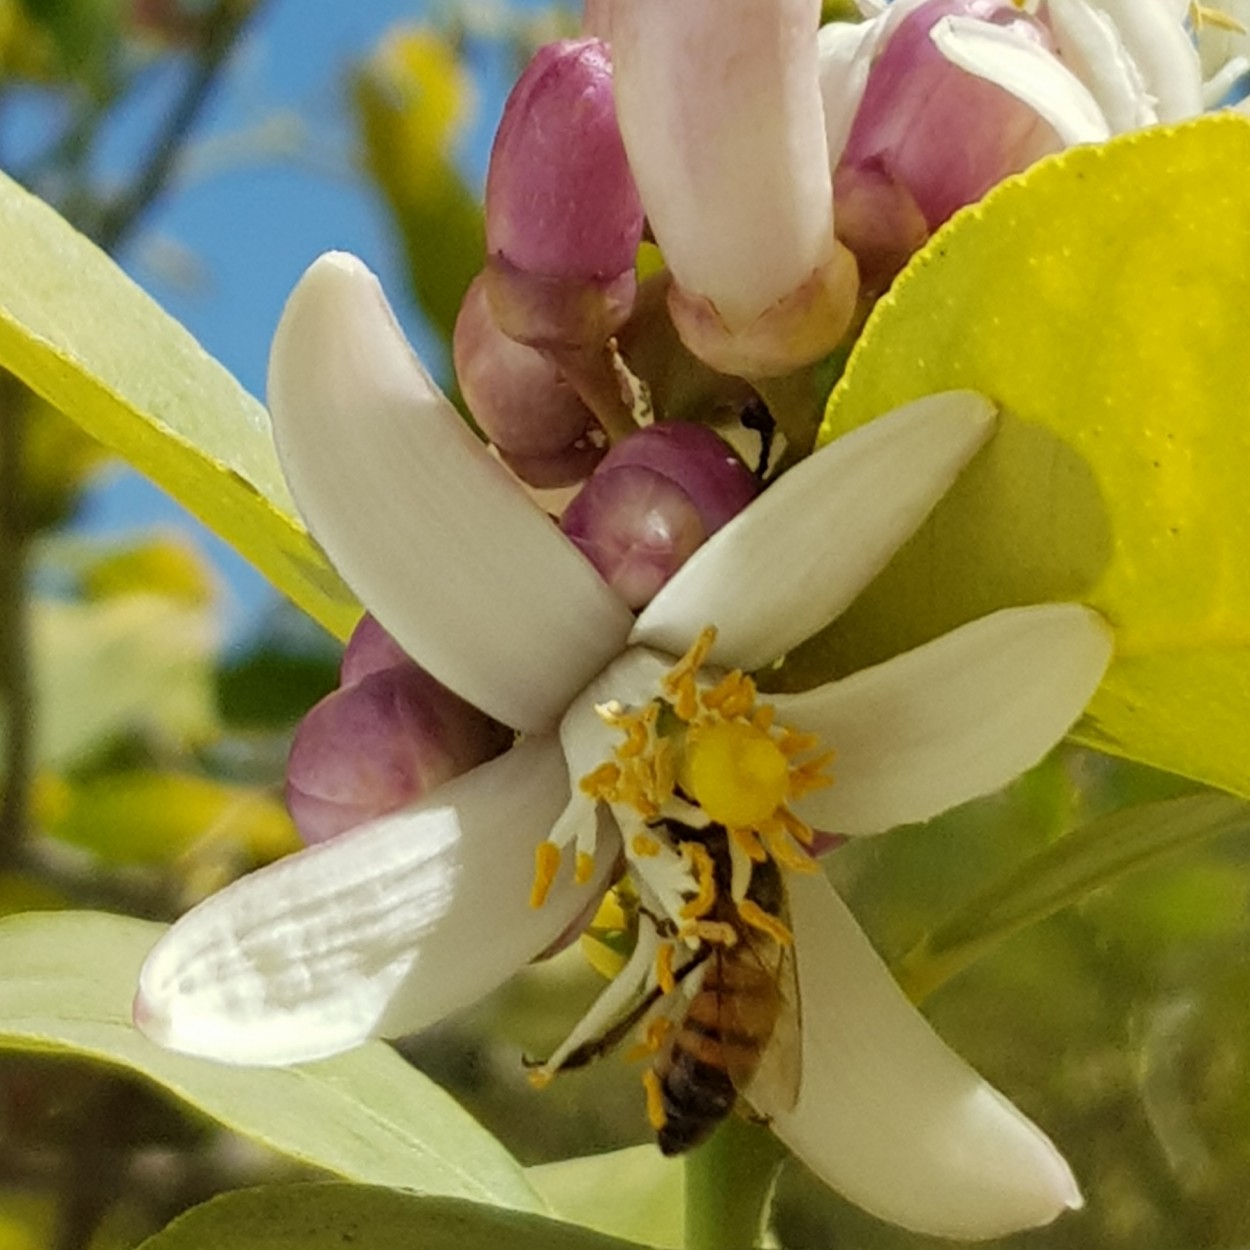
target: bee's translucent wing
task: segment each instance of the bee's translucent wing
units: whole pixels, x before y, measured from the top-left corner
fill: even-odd
[[[790,1109],[797,1102],[802,1076],[802,1060],[799,989],[792,946],[779,944],[764,934],[752,931],[743,934],[745,950],[737,957],[759,968],[767,977],[759,981],[758,992],[726,996],[723,1007],[726,1036],[754,1036],[760,1049],[746,1064],[746,1053],[731,1045],[726,1048],[728,1070],[739,1093],[751,1103],[762,1089],[768,1092],[759,1098],[765,1105]],[[761,1022],[771,1017],[771,1026],[762,1030]]]

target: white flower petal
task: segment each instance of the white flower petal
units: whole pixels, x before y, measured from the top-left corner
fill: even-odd
[[[592,568],[475,438],[426,373],[404,339],[376,279],[361,262],[333,252],[314,263],[291,295],[273,344],[268,392],[284,471],[311,531],[363,602],[414,659],[462,697],[513,727],[535,732],[550,728],[575,692],[618,650],[631,622],[630,614]]]
[[[1079,605],[1057,604],[1004,610],[980,619],[884,663],[800,695],[774,697],[779,722],[820,735],[823,746],[834,751],[834,785],[806,796],[795,805],[798,813],[817,828],[849,834],[867,834],[926,819],[967,800],[997,790],[1041,759],[1079,717],[1102,677],[1112,652],[1111,631],[1099,615]]]
[[[613,6],[611,20],[615,92],[620,128],[649,221],[675,279],[688,292],[708,298],[730,330],[740,330],[804,283],[834,255],[833,202],[817,76],[818,0],[631,0]]]
[[[1048,0],[1048,21],[1060,59],[1087,86],[1107,120],[1113,133],[1122,133],[1156,123],[1158,118],[1139,69],[1126,49],[1115,24],[1108,15],[1083,0]]]
[[[946,58],[961,68],[1001,87],[1035,110],[1068,145],[1106,141],[1112,132],[1091,92],[1045,48],[991,23],[965,17],[949,16],[936,22],[929,35]]]
[[[1171,0],[1096,0],[1096,5],[1114,21],[1125,46],[1139,69],[1147,89],[1153,95],[1159,121],[1166,123],[1199,115],[1203,110],[1200,59],[1192,40]]]
[[[605,886],[620,846],[610,827],[602,828],[597,849],[598,874],[589,885],[573,885],[571,867],[559,875],[543,908],[528,906],[535,850],[568,799],[567,772],[557,740],[535,738],[447,784],[423,802],[246,876],[188,913],[159,942],[144,964],[135,1009],[136,1022],[147,1035],[170,1049],[235,1063],[283,1064],[324,1057],[378,1036],[393,1036],[416,1030],[479,998],[554,942]]]
[[[719,633],[710,662],[752,670],[770,662],[838,616],[918,527],[993,429],[993,406],[984,397],[968,391],[951,391],[917,400],[838,439],[800,463],[697,550],[640,615],[629,641],[681,656],[704,626],[715,624]]]
[[[790,901],[802,1005],[803,1073],[798,1103],[791,1111],[752,1099],[780,1138],[821,1178],[852,1201],[881,1218],[919,1232],[969,1240],[995,1237],[1046,1223],[1083,1201],[1068,1166],[1044,1134],[962,1061],[941,1040],[901,992],[850,913],[822,876],[791,877]]]

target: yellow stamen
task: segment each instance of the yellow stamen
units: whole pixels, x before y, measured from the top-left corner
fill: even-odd
[[[535,875],[530,898],[530,906],[536,909],[542,907],[547,898],[559,866],[561,855],[560,849],[549,841],[543,841],[537,845],[535,857],[536,861]]]
[[[697,893],[695,897],[684,903],[681,909],[681,917],[689,919],[704,917],[715,905],[717,894],[714,865],[711,855],[705,847],[697,843],[685,842],[681,848],[683,857],[692,868],[696,877]]]
[[[783,729],[777,742],[778,749],[788,757],[793,757],[816,749],[820,744],[820,737],[813,733],[805,733],[790,729]]]
[[[657,984],[663,993],[667,995],[675,991],[676,983],[673,968],[674,948],[672,942],[664,942],[658,948],[655,959],[655,972]]]
[[[729,830],[729,835],[742,850],[750,860],[756,863],[762,863],[769,857],[758,835],[753,829],[745,828],[734,828]]]
[[[788,834],[804,847],[810,847],[814,842],[814,833],[810,826],[803,821],[787,808],[782,808],[776,813],[776,817]]]
[[[661,853],[662,847],[658,839],[648,834],[638,832],[631,841],[631,848],[635,856],[646,858],[656,857]]]
[[[587,852],[580,851],[576,853],[574,880],[576,884],[583,885],[589,882],[594,874],[596,863],[594,856]]]
[[[526,1074],[526,1078],[531,1086],[537,1090],[546,1089],[554,1079],[554,1075],[548,1068],[531,1068]]]
[[[622,779],[621,769],[616,763],[606,761],[580,779],[578,784],[581,791],[592,799],[600,799],[610,802],[615,801],[617,792]]]
[[[663,1093],[660,1080],[654,1069],[648,1068],[643,1074],[642,1078],[646,1099],[646,1111],[648,1122],[653,1131],[658,1132],[665,1126],[668,1118],[664,1109]]]
[[[743,922],[765,933],[782,946],[790,946],[793,942],[793,935],[786,925],[752,900],[746,898],[738,904],[738,913]]]
[[[625,1055],[626,1061],[633,1062],[650,1057],[660,1050],[672,1025],[671,1019],[664,1016],[657,1016],[648,1023],[641,1039]]]
[[[818,870],[815,861],[808,855],[793,841],[789,832],[780,820],[771,820],[760,830],[768,850],[773,859],[783,866],[797,872],[812,873]]]

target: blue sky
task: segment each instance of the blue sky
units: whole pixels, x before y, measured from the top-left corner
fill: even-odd
[[[346,82],[351,65],[365,57],[392,23],[420,20],[424,9],[410,0],[372,0],[364,5],[332,0],[269,0],[231,65],[196,134],[182,179],[146,220],[146,229],[120,258],[130,273],[254,393],[262,396],[267,348],[285,297],[309,261],[327,248],[346,248],[364,257],[401,302],[400,252],[375,194],[353,173]],[[92,532],[112,533],[153,522],[187,525],[182,511],[152,486],[128,472],[116,472],[91,489],[81,523]],[[239,557],[194,525],[190,532],[224,572],[229,589],[228,620],[235,632],[254,619],[273,592]],[[481,177],[506,86],[502,65],[485,65],[477,121],[463,154],[467,171]],[[106,164],[132,150],[153,123],[155,100],[149,95],[119,119],[104,153]],[[283,156],[267,155],[255,136],[268,132],[296,138],[296,152]],[[169,280],[169,258],[177,271],[189,256],[202,280],[189,284]],[[424,330],[401,304],[401,314],[420,349]]]

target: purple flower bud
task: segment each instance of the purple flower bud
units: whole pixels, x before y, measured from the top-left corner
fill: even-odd
[[[757,483],[720,437],[704,427],[675,423],[646,428],[615,446],[564,513],[560,526],[606,580],[633,609],[644,606],[708,536],[727,522],[755,496]]]
[[[835,177],[839,233],[869,270],[892,250],[903,258],[919,243],[915,236],[922,223],[931,232],[961,207],[975,201],[999,181],[1063,146],[1058,134],[1033,109],[997,85],[960,69],[944,56],[929,35],[939,20],[952,15],[973,18],[1008,28],[1013,37],[1050,47],[1050,36],[1041,24],[1004,0],[926,0],[899,21],[876,56]]]
[[[500,458],[522,482],[537,489],[550,489],[573,486],[589,477],[604,457],[606,442],[596,427],[588,435],[558,452],[548,455],[521,455],[500,451]]]
[[[400,646],[372,615],[366,613],[358,623],[344,651],[340,667],[340,684],[344,686],[354,684],[373,672],[412,662]]]
[[[515,341],[500,330],[492,314],[482,275],[468,289],[459,313],[453,339],[454,364],[460,388],[478,425],[499,450],[521,461],[564,459],[575,445],[591,446],[586,439],[593,417],[554,362],[539,351]],[[590,473],[603,453],[595,448],[597,454],[572,456],[582,470],[568,481],[579,481]]]
[[[634,262],[644,216],[617,125],[613,96],[612,69],[606,46],[595,38],[549,43],[539,50],[511,92],[493,147],[486,189],[486,220],[490,298],[498,321],[507,334],[529,344],[566,346],[601,343],[627,316],[635,294]]]
[[[628,466],[639,466],[652,470],[679,485],[695,507],[709,536],[744,509],[758,493],[758,481],[723,439],[707,427],[687,422],[665,422],[645,428],[614,447],[604,460],[602,472]]]
[[[692,501],[676,483],[653,470],[637,466],[625,466],[595,473],[562,516],[561,527],[616,592],[634,609],[647,604],[708,535]]]
[[[510,732],[446,689],[409,660],[401,664],[374,671],[332,693],[312,708],[297,730],[288,761],[286,795],[289,810],[303,839],[309,843],[321,842],[373,818],[407,805],[442,783],[501,752],[510,742]],[[351,666],[354,671],[376,638],[371,645],[362,642]]]

